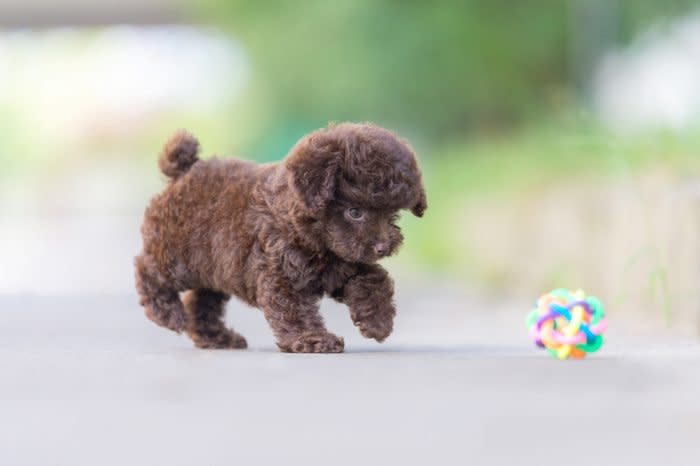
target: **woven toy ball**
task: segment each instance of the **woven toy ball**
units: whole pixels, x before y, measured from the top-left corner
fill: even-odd
[[[555,357],[562,359],[572,358],[577,359],[584,358],[588,353],[597,351],[603,344],[603,333],[607,327],[607,322],[602,304],[596,297],[590,296],[586,297],[582,290],[572,292],[566,289],[557,289],[541,296],[527,318],[527,324],[530,334],[537,346],[546,349]]]

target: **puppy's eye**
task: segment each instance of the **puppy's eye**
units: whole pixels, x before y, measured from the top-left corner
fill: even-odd
[[[360,220],[364,217],[364,213],[361,209],[354,207],[347,209],[346,213],[348,217],[354,220]]]

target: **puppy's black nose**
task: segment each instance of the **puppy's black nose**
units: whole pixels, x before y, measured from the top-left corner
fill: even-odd
[[[378,255],[382,256],[386,254],[388,250],[388,245],[385,243],[376,243],[374,247],[374,252]]]

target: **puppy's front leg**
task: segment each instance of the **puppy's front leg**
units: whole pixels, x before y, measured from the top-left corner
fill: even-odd
[[[278,276],[277,278],[267,279],[259,283],[259,301],[265,316],[276,337],[278,346],[282,352],[307,353],[338,353],[344,350],[344,340],[326,330],[322,317],[319,312],[320,295],[296,290],[289,281]]]
[[[359,274],[349,279],[343,289],[342,301],[348,305],[353,322],[360,330],[363,336],[376,339],[380,343],[391,334],[393,327],[393,321],[396,311],[393,301],[394,288],[392,280],[384,268],[378,265],[368,265],[363,267]]]

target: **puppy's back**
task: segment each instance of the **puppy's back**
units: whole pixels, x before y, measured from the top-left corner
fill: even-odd
[[[227,159],[212,158],[207,160],[197,160],[188,170],[172,180],[161,193],[154,197],[146,210],[142,230],[145,251],[168,262],[160,265],[167,268],[184,268],[190,271],[194,280],[199,282],[208,276],[216,280],[215,255],[231,254],[230,260],[238,264],[245,255],[252,242],[247,215],[253,196],[253,191],[263,169],[253,163],[233,158]],[[226,251],[221,250],[225,243]]]

